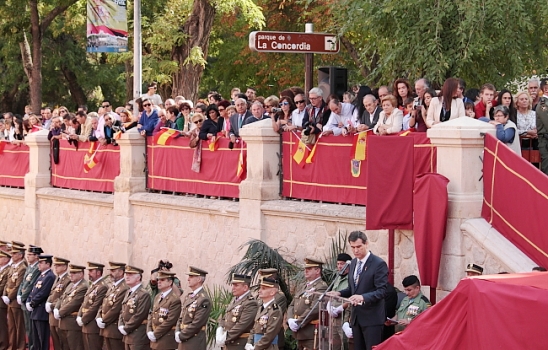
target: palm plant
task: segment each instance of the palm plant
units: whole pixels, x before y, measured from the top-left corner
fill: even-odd
[[[218,326],[218,320],[223,317],[230,302],[233,296],[231,291],[222,286],[214,285],[212,290],[204,285],[204,288],[209,295],[212,305],[211,313],[206,326],[206,331],[207,343],[210,347],[215,344],[215,340],[216,330]]]

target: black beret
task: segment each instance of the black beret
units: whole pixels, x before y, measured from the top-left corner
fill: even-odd
[[[419,284],[420,286],[420,282],[417,276],[413,275],[412,275],[405,277],[402,282],[403,287],[405,288],[411,286],[415,284]]]
[[[345,262],[349,260],[352,260],[351,256],[349,254],[345,253],[339,253],[337,257],[337,261],[343,261]]]

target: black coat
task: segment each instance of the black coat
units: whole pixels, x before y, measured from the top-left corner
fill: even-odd
[[[29,296],[26,301],[30,303],[30,306],[34,309],[31,313],[31,319],[41,321],[49,321],[49,315],[45,309],[45,305],[48,298],[54,282],[56,277],[50,268],[45,274],[41,274],[38,278]]]

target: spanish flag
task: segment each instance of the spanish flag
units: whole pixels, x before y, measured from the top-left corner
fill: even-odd
[[[84,157],[84,172],[87,173],[99,163],[99,160],[97,156],[97,152],[99,148],[99,143],[97,142],[91,142],[90,147],[88,151]]]
[[[363,131],[353,136],[355,137],[354,138],[353,143],[351,150],[351,159],[361,161],[366,159],[366,152],[367,136],[368,132],[367,131]]]
[[[237,174],[236,175],[238,179],[243,179],[243,177],[246,171],[246,161],[245,157],[243,153],[243,148],[242,146],[242,151],[240,151],[238,162],[237,170]]]
[[[299,141],[298,146],[296,151],[293,156],[294,161],[302,167],[304,167],[305,163],[303,161],[305,157],[306,153],[306,148],[307,148],[304,142],[300,140]]]
[[[161,131],[154,136],[154,142],[155,144],[164,145],[170,145],[170,144],[174,138],[175,139],[180,133],[178,130],[169,128],[162,128]]]
[[[400,136],[407,136],[411,133],[416,131],[415,128],[410,128],[410,129],[403,131],[402,131],[397,135]]]
[[[218,138],[217,136],[213,136],[210,140],[207,141],[209,150],[212,151],[212,152],[217,150],[218,148]]]
[[[318,138],[306,160],[306,163],[309,164],[313,163],[313,159],[315,155],[317,146],[322,136],[322,134],[320,134],[320,135]]]

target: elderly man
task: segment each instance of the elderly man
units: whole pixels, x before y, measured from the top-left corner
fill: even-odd
[[[389,88],[386,86],[380,86],[378,89],[378,93],[379,101],[382,101],[382,99],[390,94]]]
[[[29,348],[33,348],[34,344],[31,315],[31,309],[26,306],[27,299],[31,292],[40,274],[38,267],[38,256],[44,252],[40,247],[33,246],[31,245],[27,252],[27,260],[28,266],[24,275],[23,280],[19,287],[17,297],[17,301],[22,307],[26,331],[29,342]]]
[[[153,109],[151,100],[147,98],[143,98],[142,103],[144,110],[140,117],[137,127],[138,127],[138,130],[142,136],[153,136],[153,131],[155,127],[159,120],[158,112],[154,109]]]
[[[328,122],[324,126],[322,134],[324,135],[332,135],[337,136],[341,135],[345,136],[349,133],[354,132],[359,122],[358,109],[353,104],[341,102],[337,98],[333,98],[329,103],[329,107],[331,112]]]
[[[357,131],[362,132],[360,131],[365,131],[373,128],[377,124],[380,114],[382,110],[378,105],[378,103],[374,95],[370,94],[363,97],[363,104],[365,108],[363,113],[360,118],[359,123],[357,127]]]
[[[173,283],[175,276],[174,272],[160,270],[158,273],[158,279],[157,283],[159,292],[154,299],[152,309],[148,316],[147,329],[147,336],[150,341],[150,349],[171,350],[177,349],[177,344],[174,330],[179,318],[181,311],[181,301],[179,297],[173,293]]]
[[[229,117],[230,125],[230,130],[229,134],[231,142],[236,142],[236,138],[239,138],[239,132],[240,128],[244,125],[244,121],[248,118],[252,116],[251,112],[247,110],[247,101],[242,98],[238,98],[235,102],[236,113]]]
[[[270,119],[270,117],[269,116],[264,114],[264,109],[262,103],[258,101],[254,101],[251,107],[251,110],[252,116],[246,118],[243,124],[244,125],[250,124],[264,119]]]
[[[324,113],[328,110],[328,106],[323,99],[323,91],[319,87],[315,87],[309,91],[309,95],[310,105],[306,107],[306,113],[303,120],[303,133],[307,136],[311,134],[319,134],[322,132],[324,123],[323,117]]]
[[[122,306],[122,302],[125,294],[129,288],[124,281],[124,277],[125,263],[109,262],[109,267],[112,284],[108,290],[96,318],[97,325],[101,328],[100,333],[103,336],[107,350],[124,350],[124,345],[122,341],[123,336],[118,329],[118,321]]]
[[[289,128],[290,130],[297,129],[301,130],[306,113],[305,109],[306,107],[306,97],[302,94],[297,94],[294,99],[294,102],[297,108],[292,112],[291,117],[292,124]]]
[[[253,328],[254,322],[258,307],[257,300],[250,293],[250,289],[251,277],[239,274],[232,274],[231,282],[232,286],[233,299],[227,308],[224,318],[220,322],[221,332],[225,334],[216,342],[220,346],[224,346],[224,350],[244,350],[246,344],[248,339],[250,330]]]
[[[98,263],[88,262],[88,276],[91,284],[86,293],[81,307],[80,307],[76,321],[82,328],[83,341],[85,350],[101,349],[103,345],[103,337],[99,334],[100,330],[95,320],[97,314],[102,304],[104,298],[108,289],[103,272],[104,265]]]
[[[528,92],[531,97],[532,101],[532,110],[536,110],[537,105],[540,99],[539,92],[540,82],[538,78],[533,78],[529,80],[527,88]],[[476,113],[476,117],[478,117],[477,115]]]
[[[57,302],[63,294],[70,283],[70,278],[68,272],[68,265],[70,261],[66,259],[58,257],[53,257],[53,265],[54,271],[57,276],[51,289],[44,309],[49,313],[50,334],[53,342],[54,349],[64,349],[61,344],[60,337],[59,322],[54,318],[53,310]]]

